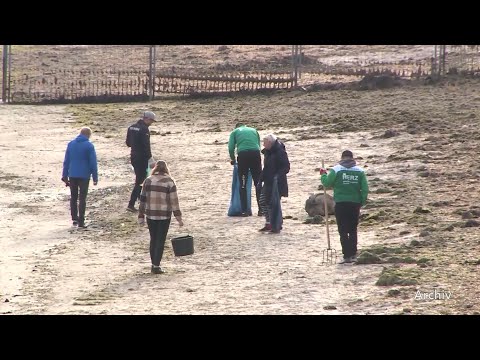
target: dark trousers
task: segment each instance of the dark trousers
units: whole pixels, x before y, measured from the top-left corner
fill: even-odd
[[[260,208],[260,194],[257,190],[257,185],[262,170],[261,167],[261,160],[260,151],[256,150],[250,150],[246,151],[239,152],[237,159],[238,165],[238,173],[240,181],[240,197],[242,209],[242,213],[247,211],[247,186],[248,172],[250,171],[252,175],[254,186],[256,190],[256,198],[258,207]]]
[[[150,235],[150,254],[152,265],[159,266],[163,255],[164,247],[171,219],[163,220],[152,220],[147,217],[147,223]]]
[[[146,178],[146,174],[148,166],[148,159],[142,160],[137,160],[131,159],[131,163],[134,168],[136,178],[134,187],[132,191],[129,203],[129,207],[133,207],[138,199],[140,198],[141,191],[142,189],[142,185]]]
[[[260,208],[262,212],[265,217],[266,223],[270,223],[271,209],[272,186],[270,185],[264,184],[260,191],[260,201],[259,199]]]
[[[359,221],[360,209],[361,205],[359,203],[347,202],[339,202],[335,204],[335,214],[339,232],[341,245],[344,258],[355,256],[357,252],[357,229]]]
[[[70,186],[71,197],[70,202],[71,216],[73,221],[78,221],[80,225],[83,225],[85,221],[86,201],[90,179],[74,178],[69,178]]]

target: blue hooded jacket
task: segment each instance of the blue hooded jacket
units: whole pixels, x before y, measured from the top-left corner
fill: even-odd
[[[75,139],[70,142],[67,147],[63,164],[63,172],[62,177],[65,178],[69,177],[74,178],[90,179],[91,174],[93,177],[93,181],[98,183],[98,174],[96,154],[94,146],[86,136],[80,134]]]

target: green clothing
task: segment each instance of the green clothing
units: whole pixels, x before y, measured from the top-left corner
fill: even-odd
[[[254,150],[260,151],[260,137],[258,132],[256,129],[245,126],[241,126],[232,131],[229,139],[228,148],[231,160],[235,161],[235,147],[237,147],[237,154],[243,151]]]
[[[321,175],[321,181],[324,187],[333,187],[334,195],[334,200],[336,203],[341,202],[350,202],[359,203],[365,206],[369,190],[367,179],[364,170],[358,166],[346,167],[339,164],[332,168],[328,174]]]

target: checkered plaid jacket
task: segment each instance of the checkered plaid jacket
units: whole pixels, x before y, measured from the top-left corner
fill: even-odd
[[[140,202],[139,213],[144,215],[151,220],[166,220],[171,218],[172,213],[177,217],[182,215],[179,204],[176,185],[173,179],[167,174],[157,174],[149,177],[145,180],[140,197]]]

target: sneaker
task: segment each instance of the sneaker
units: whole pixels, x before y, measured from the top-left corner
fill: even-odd
[[[138,209],[133,206],[131,206],[129,205],[126,210],[132,212],[138,212]]]
[[[266,224],[263,228],[258,231],[262,232],[267,232],[272,230],[271,224]]]
[[[350,263],[352,262],[352,258],[350,257],[346,257],[348,258],[343,258],[337,263],[341,264]]]
[[[247,217],[250,215],[248,213],[244,212],[242,212],[240,216],[243,217]]]
[[[260,216],[264,216],[263,212],[260,210],[259,209],[257,215]]]
[[[76,227],[77,225],[78,227],[78,221],[76,220],[74,220],[72,224],[72,226]]]
[[[280,233],[281,229],[277,230],[272,230],[274,229],[270,230],[270,234],[271,233],[277,234]]]
[[[357,262],[357,256],[355,255],[350,258],[352,263],[353,261],[354,263]]]
[[[166,272],[160,267],[152,266],[151,269],[151,273],[154,274],[163,274]]]
[[[83,228],[84,229],[88,227],[89,226],[84,223],[79,222],[78,224],[78,228]]]

